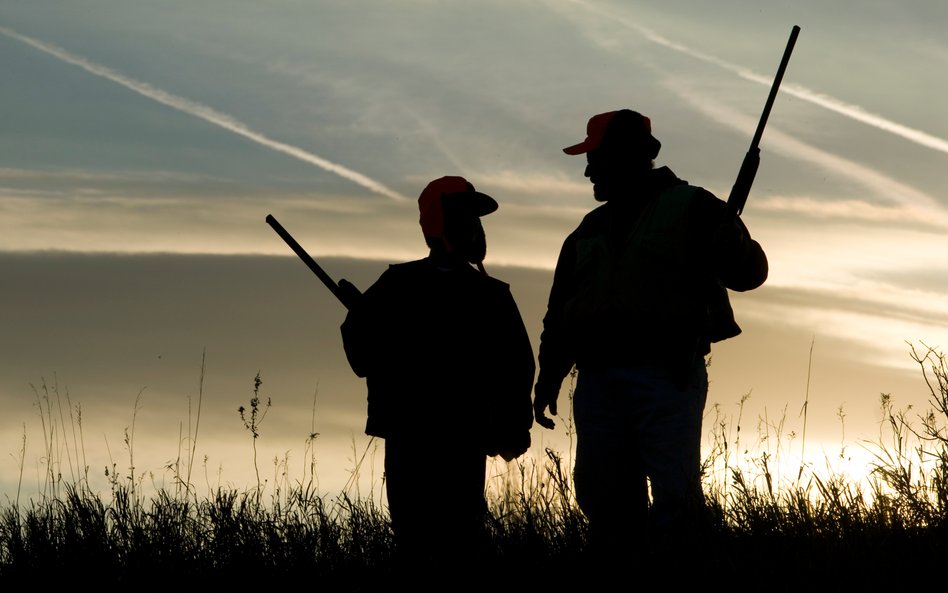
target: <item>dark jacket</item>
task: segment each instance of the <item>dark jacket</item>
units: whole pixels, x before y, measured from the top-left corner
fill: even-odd
[[[701,187],[690,186],[665,167],[652,171],[635,195],[609,201],[590,212],[563,243],[555,271],[539,349],[539,389],[557,389],[573,366],[620,366],[644,362],[660,364],[675,372],[690,368],[695,357],[709,353],[711,343],[739,335],[726,290],[745,291],[759,287],[768,277],[767,257],[738,217],[728,242],[720,240],[719,227],[726,219],[726,203]]]
[[[366,434],[384,438],[396,435],[430,435],[437,438],[455,437],[481,443],[486,454],[493,455],[512,442],[529,444],[529,432],[533,421],[531,391],[535,374],[534,353],[520,313],[507,284],[463,264],[443,269],[428,258],[390,266],[349,312],[341,328],[345,351],[354,373],[367,379],[368,401]]]

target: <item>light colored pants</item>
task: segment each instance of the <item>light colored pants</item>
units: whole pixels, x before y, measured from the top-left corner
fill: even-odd
[[[684,387],[675,384],[663,369],[647,365],[616,368],[579,370],[573,403],[577,442],[574,476],[577,502],[589,521],[590,544],[610,547],[644,546],[647,535],[673,534],[688,527],[703,502],[700,475],[700,451],[702,420],[708,389],[707,371],[703,357],[695,361],[690,382]]]

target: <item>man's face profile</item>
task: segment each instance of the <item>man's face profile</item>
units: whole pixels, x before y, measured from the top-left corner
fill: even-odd
[[[604,202],[614,198],[626,196],[634,192],[636,187],[641,181],[641,176],[653,168],[653,161],[642,153],[642,148],[630,145],[624,146],[613,145],[608,147],[604,146],[586,152],[587,164],[584,175],[588,178],[593,185],[594,198],[598,201]]]
[[[471,263],[475,264],[483,261],[486,256],[486,237],[480,217],[463,208],[448,208],[445,210],[444,225],[445,239],[451,246],[456,254]]]
[[[596,149],[587,152],[587,164],[585,175],[593,185],[594,198],[598,201],[606,201],[623,193],[624,188],[628,186],[628,164],[617,152],[600,149]]]

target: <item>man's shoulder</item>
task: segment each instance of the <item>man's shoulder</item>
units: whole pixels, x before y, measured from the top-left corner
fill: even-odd
[[[677,206],[679,210],[685,211],[696,206],[698,203],[716,199],[712,193],[700,186],[690,184],[686,182],[679,183],[670,185],[663,188],[658,192],[658,203],[664,205],[665,208]]]
[[[428,266],[428,260],[425,258],[418,259],[409,261],[393,263],[389,264],[386,271],[391,271],[395,273],[399,273],[419,269]]]
[[[680,187],[679,191],[683,191],[690,192],[694,199],[709,202],[717,202],[724,203],[724,200],[719,198],[710,190],[702,186],[689,184],[686,183]]]
[[[604,227],[613,216],[612,210],[609,201],[599,205],[585,214],[569,237],[575,239],[592,232],[596,232]]]
[[[392,279],[431,278],[440,281],[452,278],[463,283],[477,284],[503,290],[509,290],[509,284],[501,280],[482,273],[468,265],[460,266],[450,269],[440,268],[427,258],[390,264],[383,275]]]
[[[503,291],[509,291],[510,287],[509,283],[494,277],[480,274],[494,290]]]
[[[427,275],[427,269],[430,268],[423,259],[403,262],[392,263],[381,273],[375,284],[379,287],[385,287],[389,290],[408,284],[417,282],[418,279]]]
[[[709,190],[701,186],[687,186],[691,189],[690,200],[690,210],[695,218],[711,221],[716,220],[723,214],[727,207],[726,201],[720,198]]]
[[[430,263],[427,258],[422,258],[414,260],[389,264],[382,275],[389,277],[398,277],[422,274],[433,272],[434,268]]]
[[[653,170],[652,184],[660,191],[666,193],[691,194],[697,199],[702,200],[707,200],[711,199],[720,201],[715,194],[706,188],[696,184],[690,183],[686,180],[681,178],[669,168],[666,165]]]
[[[715,220],[721,215],[726,208],[726,202],[718,197],[711,191],[703,186],[690,183],[668,171],[662,176],[664,183],[660,190],[660,195],[666,206],[674,204],[678,204],[683,210],[687,210],[693,219],[706,221]]]

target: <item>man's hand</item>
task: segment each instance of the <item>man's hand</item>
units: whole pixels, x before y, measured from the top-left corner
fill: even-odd
[[[346,279],[340,279],[337,284],[338,288],[338,292],[337,296],[347,309],[351,309],[360,302],[363,295],[358,288]]]
[[[559,386],[542,385],[538,382],[535,387],[535,395],[533,404],[535,421],[541,426],[548,429],[553,429],[555,425],[554,421],[545,415],[546,408],[549,408],[550,414],[554,416],[557,415],[557,401],[559,390]]]

